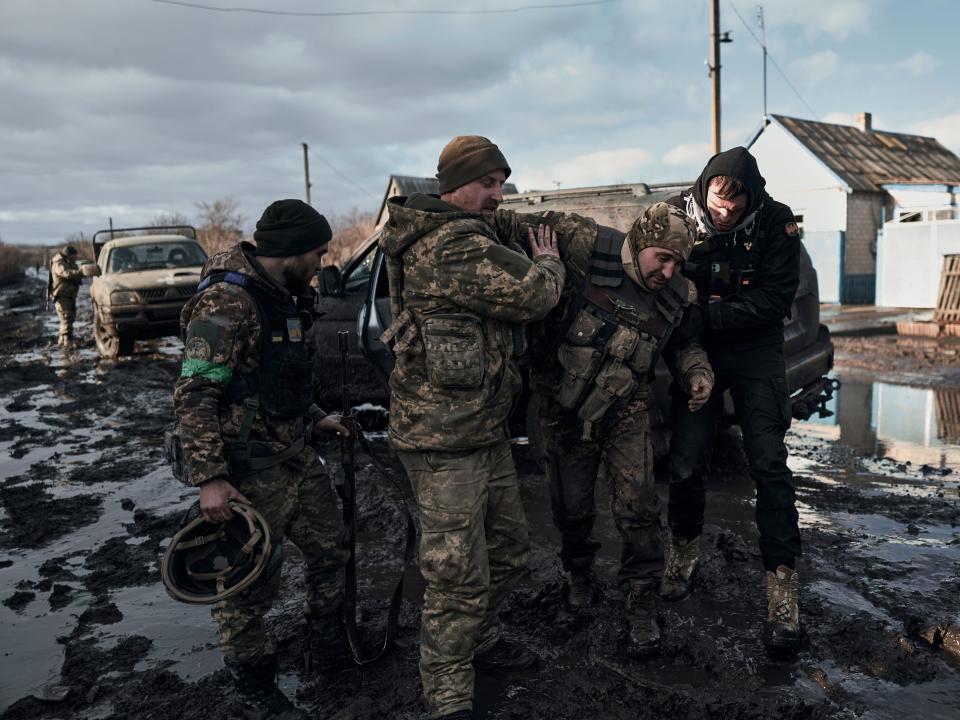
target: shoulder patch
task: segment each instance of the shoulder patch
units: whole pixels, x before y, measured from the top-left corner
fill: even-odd
[[[196,360],[211,360],[213,355],[213,351],[209,342],[204,337],[196,336],[189,337],[185,345],[184,352],[185,359]]]
[[[791,221],[785,224],[785,231],[788,236],[795,237],[799,236],[799,227],[797,223],[793,221]]]
[[[697,304],[698,300],[698,295],[696,287],[694,283],[688,280],[687,281],[687,299],[689,304],[693,305]]]

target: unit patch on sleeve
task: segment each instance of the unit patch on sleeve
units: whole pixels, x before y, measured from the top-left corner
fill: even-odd
[[[213,355],[213,351],[209,342],[204,337],[196,336],[189,337],[185,345],[184,353],[184,357],[189,360],[201,360],[208,361],[212,359]]]
[[[799,232],[799,225],[795,222],[791,221],[786,224],[785,229],[786,234],[792,237],[798,236]]]

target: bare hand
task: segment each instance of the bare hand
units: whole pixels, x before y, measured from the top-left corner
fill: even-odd
[[[342,424],[342,416],[338,414],[331,414],[326,416],[314,424],[313,433],[315,437],[320,433],[329,433],[334,432],[338,433],[342,436],[350,436],[349,429]]]
[[[536,235],[533,228],[528,228],[528,237],[532,255],[534,259],[542,255],[547,255],[559,257],[556,234],[551,226],[540,224]]]
[[[712,384],[707,376],[702,373],[695,373],[690,380],[690,391],[691,397],[688,403],[688,408],[690,412],[695,412],[705,405],[710,396],[712,389]]]
[[[202,516],[210,523],[225,523],[234,515],[229,505],[230,500],[236,500],[249,504],[249,500],[228,482],[222,479],[217,479],[203,483],[200,487],[200,508]]]

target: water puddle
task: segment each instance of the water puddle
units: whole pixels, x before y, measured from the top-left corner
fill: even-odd
[[[814,419],[798,426],[816,425],[838,442],[867,456],[890,459],[902,464],[960,471],[960,388],[923,388],[879,382],[866,383],[843,380],[841,386],[827,406],[834,414],[829,418]]]

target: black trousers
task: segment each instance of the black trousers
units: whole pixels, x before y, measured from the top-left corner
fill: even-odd
[[[761,377],[750,376],[734,371],[717,371],[717,383],[707,404],[692,414],[687,407],[687,395],[674,391],[671,410],[670,482],[668,506],[668,521],[674,537],[691,539],[701,534],[704,518],[705,496],[705,477],[722,408],[724,389],[730,390],[741,429],[750,473],[756,487],[756,521],[759,532],[759,545],[765,568],[773,571],[780,563],[794,568],[796,557],[802,553],[792,473],[786,465],[787,452],[783,438],[791,423],[790,403],[781,359],[780,369]]]

